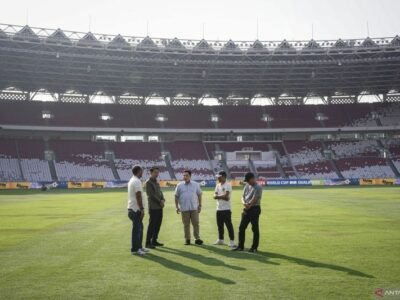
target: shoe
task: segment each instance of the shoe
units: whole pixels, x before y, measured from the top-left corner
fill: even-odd
[[[160,243],[156,241],[157,242],[153,242],[153,245],[156,246],[160,246],[161,247],[165,245],[162,243]]]
[[[143,256],[147,253],[141,250],[143,249],[139,249],[139,250],[135,252],[131,252],[132,256],[133,255]]]
[[[140,250],[145,253],[149,253],[151,251],[147,248],[141,248]]]
[[[234,240],[231,240],[229,244],[230,249],[231,248],[235,248],[236,246]]]
[[[204,244],[202,243],[204,242],[200,239],[196,239],[195,242],[195,244],[200,245]]]
[[[191,243],[190,239],[189,239],[185,241],[185,245],[190,245]]]
[[[146,244],[146,248],[153,249],[155,249],[156,248],[154,244]]]
[[[248,251],[248,252],[253,253],[257,253],[257,249],[255,248],[250,248]]]
[[[234,247],[236,248],[232,248],[231,251],[243,251],[244,249],[240,247]]]
[[[218,238],[214,244],[215,245],[225,245],[225,244],[224,240],[219,239]]]

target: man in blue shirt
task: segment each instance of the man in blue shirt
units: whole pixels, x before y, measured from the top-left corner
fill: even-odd
[[[175,196],[176,212],[181,214],[184,227],[184,231],[185,245],[190,245],[191,241],[190,224],[192,222],[193,230],[193,234],[195,238],[195,242],[198,246],[204,243],[200,238],[199,229],[199,214],[201,211],[202,193],[199,184],[191,180],[191,171],[186,169],[183,173],[183,177],[184,181],[179,183],[176,188],[175,192]]]

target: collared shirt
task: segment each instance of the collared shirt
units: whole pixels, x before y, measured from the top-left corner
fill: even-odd
[[[245,203],[249,203],[253,198],[254,197],[256,198],[256,202],[255,202],[254,206],[259,206],[262,196],[262,191],[263,193],[262,187],[258,184],[257,183],[253,186],[252,186],[248,184],[245,185],[243,192],[243,199]]]
[[[157,180],[150,177],[146,182],[146,192],[148,200],[149,208],[150,209],[162,209],[161,205],[161,201],[164,200],[164,197],[159,184]]]
[[[231,185],[227,182],[226,182],[223,184],[219,183],[216,185],[215,192],[217,196],[220,196],[225,195],[226,192],[229,192],[228,200],[218,199],[217,202],[217,210],[230,210],[231,208],[231,203],[230,198],[232,193],[232,189]]]
[[[128,209],[131,209],[136,212],[136,211],[140,210],[137,200],[136,194],[137,192],[141,192],[142,196],[142,201],[143,207],[145,204],[142,185],[141,181],[138,177],[134,176],[132,176],[128,183]]]
[[[187,183],[183,181],[179,183],[176,187],[175,191],[175,195],[178,199],[179,200],[180,210],[183,211],[197,210],[199,205],[198,197],[202,194],[199,184],[193,181],[191,181]]]

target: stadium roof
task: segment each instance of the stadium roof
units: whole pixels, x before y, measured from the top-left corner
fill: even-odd
[[[0,24],[0,90],[13,87],[26,92],[33,92],[44,89],[49,92],[61,95],[70,91],[84,95],[93,95],[99,93],[116,97],[127,96],[146,97],[150,95],[165,97],[185,96],[189,99],[196,99],[208,95],[225,101],[233,99],[246,101],[256,96],[275,98],[277,104],[280,99],[293,103],[306,96],[350,98],[363,94],[385,94],[400,91],[400,37],[379,38],[296,41],[225,41],[139,37],[78,32],[14,25]]]

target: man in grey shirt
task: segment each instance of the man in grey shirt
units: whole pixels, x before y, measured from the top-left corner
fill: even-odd
[[[195,243],[200,246],[204,242],[200,239],[199,228],[199,214],[201,210],[202,193],[199,184],[191,180],[191,171],[186,169],[183,173],[183,177],[184,181],[179,183],[176,188],[175,193],[175,197],[176,211],[178,214],[181,213],[184,229],[185,245],[190,245],[191,240],[190,227],[191,222],[193,227],[193,232],[195,239]]]
[[[242,199],[242,203],[244,207],[242,215],[241,222],[239,228],[239,242],[237,247],[231,250],[236,251],[244,251],[245,236],[245,232],[250,222],[252,226],[253,236],[253,242],[249,252],[257,252],[258,247],[259,243],[259,217],[261,212],[260,203],[262,196],[262,188],[257,182],[254,174],[250,172],[245,174],[244,180],[246,183],[243,193]]]

